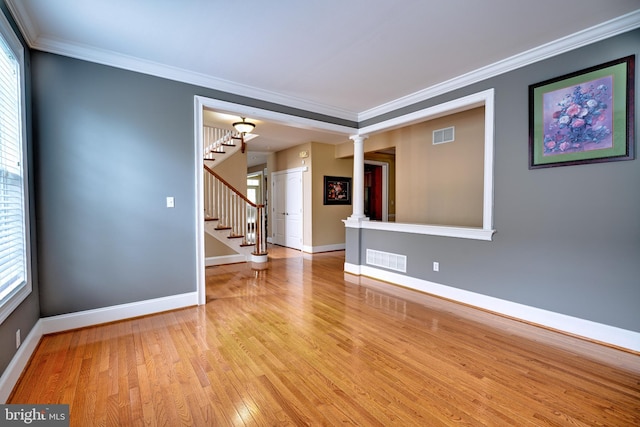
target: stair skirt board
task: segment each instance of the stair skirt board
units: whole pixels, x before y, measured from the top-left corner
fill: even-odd
[[[242,254],[236,254],[232,255],[228,255],[209,257],[205,259],[205,267],[220,265],[237,263],[241,263],[245,262],[250,261],[249,256]]]

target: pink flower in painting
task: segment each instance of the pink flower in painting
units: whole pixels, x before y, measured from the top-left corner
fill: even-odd
[[[611,130],[606,126],[611,120],[612,113],[608,104],[611,102],[610,89],[613,83],[610,76],[599,80],[609,84],[600,84],[594,83],[574,86],[564,93],[563,97],[556,101],[555,110],[550,112],[552,117],[545,125],[546,133],[543,144],[545,155],[581,150],[585,144],[598,144],[610,138]]]
[[[584,126],[586,122],[582,119],[575,119],[571,124],[572,127],[574,128],[578,128]]]
[[[572,116],[572,117],[577,115],[581,112],[582,108],[578,105],[577,104],[573,104],[567,108],[566,113],[567,115]]]

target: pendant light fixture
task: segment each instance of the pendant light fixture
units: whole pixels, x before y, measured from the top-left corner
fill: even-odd
[[[242,121],[233,123],[233,126],[239,133],[244,134],[250,133],[254,130],[255,126],[255,124],[246,121],[244,117],[241,117]]]
[[[245,117],[241,117],[242,121],[233,123],[232,125],[236,130],[236,131],[240,133],[240,137],[233,137],[241,140],[241,152],[244,153],[246,149],[246,147],[244,139],[244,135],[252,132],[255,128],[255,124],[245,121]]]

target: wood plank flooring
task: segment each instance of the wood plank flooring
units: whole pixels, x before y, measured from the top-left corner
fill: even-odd
[[[47,336],[43,338],[8,403],[69,403],[71,426],[291,426],[314,425],[406,426],[640,426],[640,356],[563,335],[391,285],[342,273],[344,252],[308,255],[282,248],[272,248],[267,271],[252,270],[248,263],[207,268],[207,305]]]

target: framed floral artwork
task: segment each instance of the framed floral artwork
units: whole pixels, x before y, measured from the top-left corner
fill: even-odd
[[[351,177],[346,177],[324,176],[324,205],[351,205]]]
[[[634,159],[634,56],[629,56],[529,86],[529,169]]]

